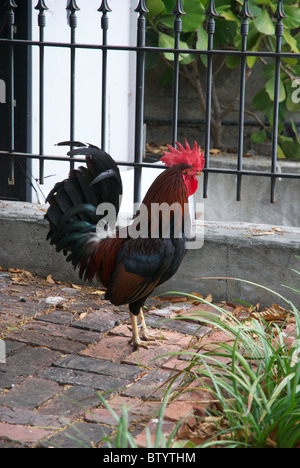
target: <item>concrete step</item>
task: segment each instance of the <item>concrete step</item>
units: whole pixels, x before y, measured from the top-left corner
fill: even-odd
[[[299,276],[291,270],[300,270],[300,261],[297,257],[300,253],[300,228],[296,227],[256,224],[237,222],[232,223],[204,221],[202,226],[204,238],[203,247],[196,249],[189,249],[183,262],[177,273],[171,280],[160,287],[156,292],[177,291],[188,293],[197,292],[205,295],[211,292],[214,299],[241,300],[254,304],[259,302],[264,306],[274,302],[280,304],[286,303],[283,296],[299,305],[300,295],[286,288],[284,284],[289,283],[297,287],[299,283]],[[0,266],[4,268],[16,267],[28,270],[40,276],[45,277],[51,274],[54,279],[70,282],[78,282],[78,275],[66,261],[62,253],[58,253],[46,240],[48,225],[44,218],[47,206],[20,202],[0,201]],[[274,290],[278,295],[273,294],[268,289]],[[259,283],[260,288],[250,283]],[[248,282],[239,281],[235,278],[241,279]]]

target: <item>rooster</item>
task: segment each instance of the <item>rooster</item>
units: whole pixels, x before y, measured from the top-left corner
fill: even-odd
[[[186,238],[183,227],[189,197],[197,190],[198,182],[197,177],[203,169],[204,163],[203,153],[197,143],[191,148],[185,139],[184,145],[177,143],[177,150],[168,144],[169,152],[165,152],[161,160],[167,167],[154,181],[145,195],[140,210],[130,226],[137,230],[142,227],[147,228],[144,236],[129,236],[129,230],[125,231],[123,227],[114,234],[100,239],[97,233],[97,224],[103,215],[98,214],[97,207],[103,203],[109,203],[119,213],[122,190],[122,183],[118,167],[110,155],[93,145],[85,145],[79,142],[66,142],[60,143],[79,147],[68,152],[69,156],[86,155],[86,166],[71,171],[68,178],[56,184],[47,197],[50,206],[45,217],[49,221],[50,229],[47,237],[51,244],[56,244],[56,251],[63,251],[67,261],[71,261],[75,269],[79,268],[79,277],[91,282],[96,278],[106,289],[105,298],[115,305],[128,304],[131,318],[132,332],[131,342],[136,347],[144,345],[144,341],[155,341],[148,331],[143,314],[143,307],[146,300],[156,287],[171,278],[177,271],[184,257],[186,249]],[[172,208],[167,218],[160,211],[154,214],[153,207],[163,203]],[[141,326],[141,332],[139,336],[137,318]]]

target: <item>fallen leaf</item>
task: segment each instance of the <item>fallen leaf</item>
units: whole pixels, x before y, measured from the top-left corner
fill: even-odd
[[[163,302],[170,302],[174,303],[179,302],[187,302],[187,297],[183,296],[156,296],[155,299],[156,299]]]
[[[71,284],[71,287],[77,290],[81,290],[83,288],[81,286],[73,284]]]
[[[23,269],[22,274],[29,278],[32,278],[33,276],[33,274],[31,272],[24,270]]]
[[[95,295],[99,295],[100,296],[105,294],[105,291],[97,290],[98,291],[94,291],[90,294]]]
[[[179,428],[176,437],[179,439],[185,439],[190,440],[194,438],[197,434],[186,424],[182,424]]]
[[[254,236],[272,235],[274,235],[274,231],[253,231],[250,233]]]
[[[47,282],[51,284],[55,284],[55,281],[53,279],[51,274],[49,274],[46,279]]]
[[[170,302],[174,303],[181,302],[187,302],[187,297],[181,296],[177,296],[179,297],[173,297],[169,298]]]
[[[293,312],[291,311],[286,309],[276,304],[272,304],[272,306],[263,310],[259,312],[252,312],[251,316],[257,319],[262,319],[266,321],[283,320],[284,320]]]
[[[184,314],[186,311],[186,309],[182,309],[184,308],[176,310],[175,310],[172,312],[176,315]]]
[[[12,273],[20,274],[24,271],[19,269],[13,268],[9,268],[8,271]]]
[[[192,297],[188,299],[188,302],[192,302],[195,305],[197,305],[203,302],[201,299],[203,299],[203,295],[200,294],[196,292],[192,292],[191,295],[194,296],[198,297],[200,300],[198,301],[194,298],[196,297]]]
[[[11,278],[11,279],[13,283],[14,285],[14,283],[18,283],[22,282],[22,278],[21,277],[16,275],[12,275]]]
[[[151,143],[147,142],[146,145],[146,151],[155,154],[160,154],[164,152],[164,151],[168,151],[168,148],[166,144],[162,143]]]
[[[236,305],[233,311],[233,314],[236,316],[246,309],[243,305],[238,305],[237,307]]]
[[[87,316],[87,312],[84,312],[80,314],[79,319],[80,320],[86,317]]]
[[[210,293],[206,296],[205,301],[210,302],[212,302],[213,298],[212,299],[212,294]]]

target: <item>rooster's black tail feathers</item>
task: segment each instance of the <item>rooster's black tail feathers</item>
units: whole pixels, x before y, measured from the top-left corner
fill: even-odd
[[[46,200],[50,205],[45,216],[49,223],[50,229],[47,237],[51,244],[55,244],[57,252],[62,250],[66,256],[70,252],[68,259],[76,267],[85,250],[86,245],[96,231],[96,226],[101,217],[96,214],[97,206],[102,203],[113,203],[117,214],[120,207],[120,198],[122,194],[122,183],[118,167],[110,155],[93,145],[87,145],[81,142],[74,141],[58,143],[59,147],[65,145],[78,148],[69,151],[69,156],[86,155],[86,167],[80,167],[71,171],[68,178],[56,184],[49,194]]]

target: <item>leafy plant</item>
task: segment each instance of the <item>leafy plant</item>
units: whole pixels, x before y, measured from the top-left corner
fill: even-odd
[[[300,442],[300,320],[299,313],[292,303],[286,300],[293,310],[296,327],[296,336],[291,348],[286,347],[280,327],[276,325],[271,325],[262,320],[252,320],[246,324],[241,322],[229,312],[221,307],[201,299],[205,303],[216,309],[216,314],[194,311],[185,315],[184,319],[191,319],[213,327],[228,335],[228,339],[202,347],[200,342],[199,349],[191,349],[175,353],[168,353],[168,357],[185,357],[186,367],[177,372],[179,377],[184,376],[183,386],[173,389],[171,385],[167,388],[158,417],[158,423],[153,442],[149,430],[146,426],[147,448],[170,448],[175,447],[204,448],[225,446],[232,448],[300,448]],[[181,423],[180,420],[167,440],[162,431],[165,410],[171,396],[173,401],[187,389],[190,393],[193,388],[205,391],[212,395],[215,403],[215,409],[207,408],[207,419],[214,420],[214,429],[210,437],[199,445],[190,440],[180,440],[176,435]],[[104,406],[109,409],[116,420],[117,432],[116,437],[103,439],[109,447],[122,448],[138,448],[129,428],[128,411],[124,405],[120,418],[106,401],[99,395]],[[199,301],[199,296],[185,294],[190,298]],[[199,429],[204,421],[198,416]]]
[[[122,412],[121,416],[118,416],[105,399],[99,394],[102,403],[111,413],[116,420],[117,430],[116,436],[114,438],[106,437],[103,441],[111,448],[138,448],[137,444],[129,430],[128,413],[126,406],[122,404]],[[169,400],[171,389],[168,389],[163,400],[157,419],[157,424],[153,443],[152,441],[151,434],[147,425],[145,429],[146,432],[147,448],[169,448],[173,446],[173,440],[179,426],[180,422],[177,424],[167,439],[162,429],[164,417],[164,413]]]
[[[300,75],[300,61],[296,58],[282,58],[281,63],[280,86],[280,122],[279,157],[300,158],[298,137],[294,124],[288,128],[288,134],[283,124],[289,112],[295,112],[300,110],[300,100],[296,86]],[[253,99],[253,107],[255,111],[247,109],[245,111],[255,117],[261,126],[260,130],[252,135],[252,142],[260,144],[270,135],[272,127],[274,91],[274,61],[264,59],[250,55],[247,59],[246,81],[256,72],[258,60],[263,64],[263,80],[262,87]],[[274,15],[277,7],[277,0],[249,0],[249,9],[253,16],[249,23],[249,32],[247,40],[247,50],[256,52],[263,51],[275,51],[276,47]],[[238,88],[227,106],[221,101],[219,91],[216,86],[216,79],[228,69],[234,69],[240,65],[240,57],[233,55],[220,55],[213,59],[211,136],[215,147],[222,148],[222,122],[230,113],[238,110],[239,90]],[[243,0],[216,0],[215,4],[219,16],[215,18],[214,50],[241,50],[240,16]],[[181,0],[186,14],[182,16],[182,30],[180,48],[206,50],[208,39],[206,28],[206,14],[207,0]],[[174,35],[173,30],[174,16],[172,12],[175,6],[176,0],[148,0],[147,5],[149,10],[147,31],[149,44],[169,48],[174,47]],[[207,56],[189,53],[181,53],[179,57],[180,72],[195,91],[201,107],[204,113],[205,107],[205,90],[203,76],[203,69],[207,64]],[[300,45],[300,10],[297,0],[286,0],[284,8],[288,18],[283,19],[282,51],[299,53]],[[157,53],[150,53],[148,57],[148,68],[155,67],[157,63]],[[162,56],[165,63],[171,66],[174,59],[173,54],[165,52]],[[256,111],[262,112],[264,119],[260,118]]]
[[[247,326],[241,323],[224,309],[222,318],[201,312],[192,315],[198,316],[202,323],[210,324],[226,333],[231,341],[211,344],[210,349],[205,346],[205,351],[194,355],[194,359],[188,369],[187,378],[188,383],[195,380],[202,386],[213,392],[215,398],[219,403],[212,414],[221,421],[220,428],[211,439],[204,443],[201,447],[209,447],[222,444],[231,447],[254,447],[291,448],[300,446],[300,427],[299,423],[300,407],[299,393],[300,389],[299,345],[300,331],[300,322],[298,312],[294,310],[296,323],[297,337],[291,350],[286,347],[279,327],[270,325],[263,321],[253,320]]]
[[[294,317],[294,339],[290,347],[286,346],[284,333],[285,322],[280,327],[275,323],[269,323],[263,319],[253,318],[244,323],[227,310],[196,295],[173,291],[166,294],[184,295],[193,300],[206,304],[215,309],[216,313],[200,311],[185,312],[184,316],[168,320],[193,320],[201,325],[206,324],[226,334],[228,339],[218,342],[214,341],[202,347],[201,340],[197,349],[193,348],[165,355],[169,357],[183,357],[186,366],[173,375],[169,382],[162,405],[159,412],[154,444],[152,442],[149,430],[146,426],[147,448],[170,448],[174,447],[205,448],[215,447],[246,448],[300,448],[300,317],[298,309],[291,301],[275,291],[247,280],[228,278],[255,286],[272,293],[287,304],[289,314]],[[216,408],[207,407],[207,416],[214,420],[214,430],[210,437],[199,445],[190,440],[178,440],[177,433],[181,422],[180,420],[167,440],[162,431],[165,410],[170,398],[175,399],[186,391],[191,392],[192,388],[206,391],[213,396]],[[117,422],[117,434],[114,439],[108,438],[104,440],[109,447],[124,448],[138,448],[129,428],[127,408],[123,405],[122,416],[118,416],[103,397],[99,395],[103,405],[110,410]],[[172,384],[178,377],[184,381],[182,385],[173,389]],[[300,294],[299,288],[288,284],[286,287]],[[201,429],[201,417],[197,418]],[[291,270],[299,275],[299,271]]]

